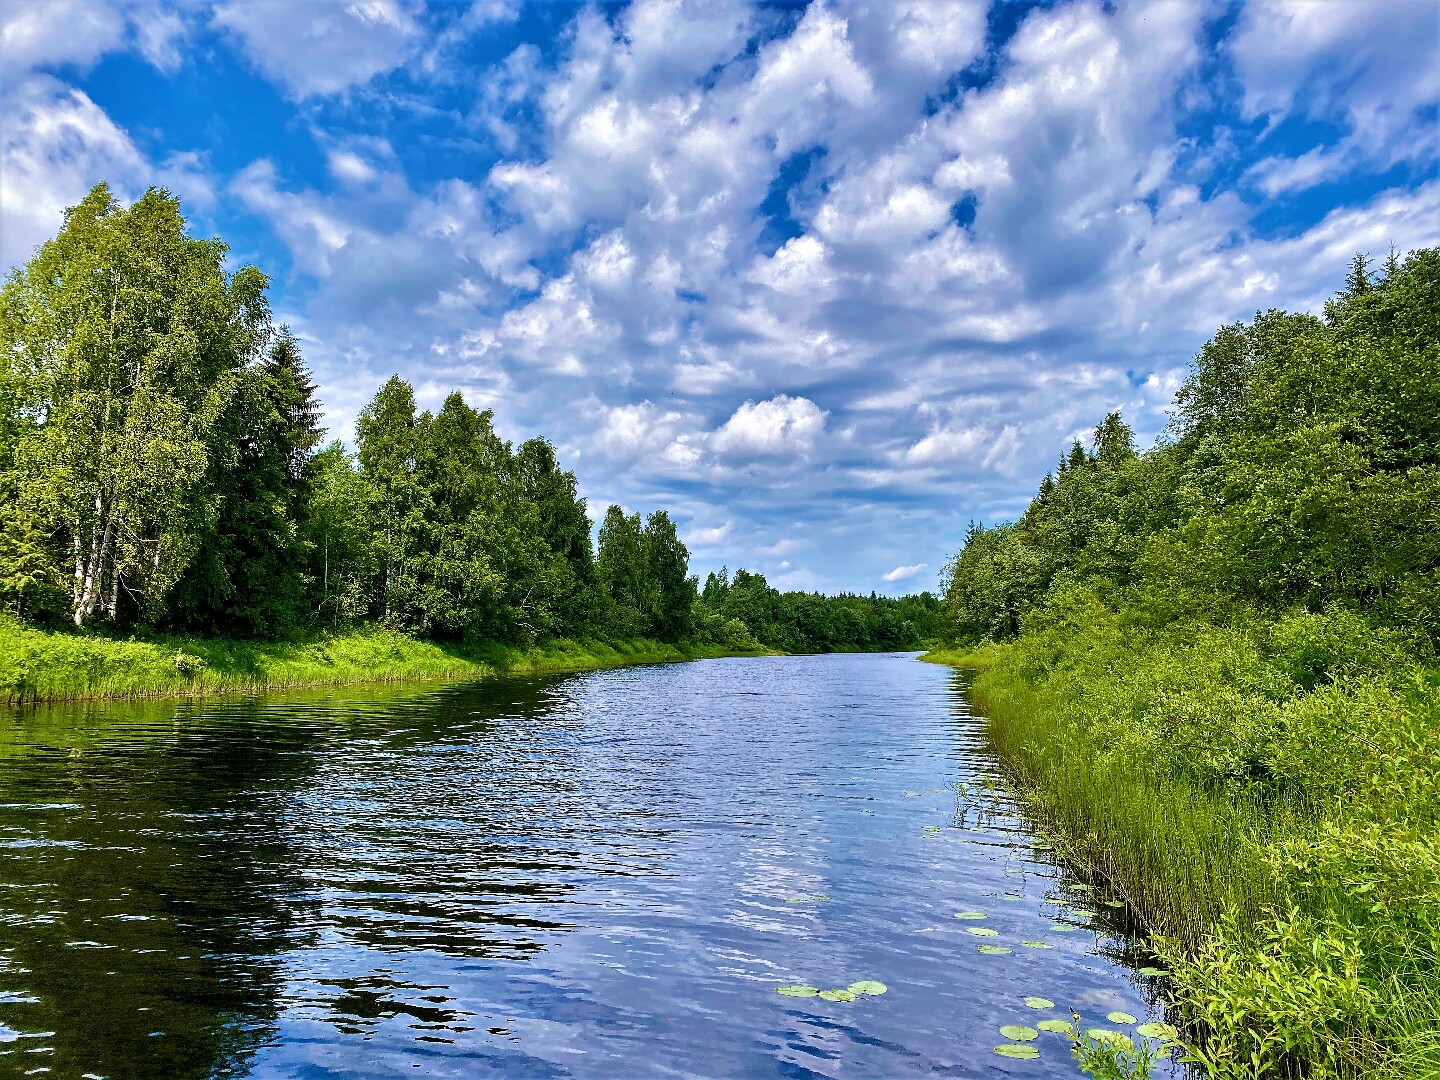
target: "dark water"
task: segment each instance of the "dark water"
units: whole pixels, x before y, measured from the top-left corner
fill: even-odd
[[[1158,1020],[1146,980],[1125,966],[1124,939],[1106,932],[1116,914],[1058,870],[1015,815],[958,675],[904,656],[830,656],[725,660],[442,688],[375,688],[197,703],[75,706],[0,716],[0,1073],[85,1077],[724,1077],[1079,1076],[1062,1035],[1041,1033],[1034,1062],[996,1057],[999,1025],[1066,1016],[1071,1005],[1100,1027],[1111,1009]],[[841,987],[862,979],[883,981],[889,992],[849,1003],[777,995],[779,984]],[[1027,994],[1055,1000],[1056,1009],[1028,1009]]]

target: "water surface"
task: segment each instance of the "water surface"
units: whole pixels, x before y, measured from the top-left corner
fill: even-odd
[[[998,1058],[999,1026],[1083,1013],[1089,1027],[1114,1010],[1160,1019],[1106,898],[1077,890],[1015,811],[958,674],[904,655],[729,659],[546,678],[503,679],[441,688],[366,688],[197,702],[59,707],[0,715],[0,1073],[121,1078],[256,1077],[728,1077],[1079,1076],[1062,1035],[1041,1033],[1039,1061]],[[889,992],[849,1003],[779,996],[777,985],[841,986],[878,979]],[[1049,1011],[1026,1007],[1029,994],[1057,1002]]]

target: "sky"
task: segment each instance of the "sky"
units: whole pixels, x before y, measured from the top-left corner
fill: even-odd
[[[1376,256],[1440,242],[1440,3],[1418,2],[1043,4],[824,0],[792,5],[637,0],[628,6],[402,0],[222,0],[216,3],[8,0],[0,8],[0,270],[22,264],[93,184],[104,179],[126,201],[159,184],[179,196],[195,233],[227,240],[233,268],[251,262],[270,274],[273,312],[297,334],[320,387],[331,436],[349,440],[356,414],[393,372],[409,380],[428,409],[457,388],[511,440],[548,436],[598,519],[607,504],[672,513],[700,574],[724,564],[761,571],[778,587],[896,594],[934,587],[969,522],[1013,519],[1069,444],[1118,408],[1146,446],[1160,435],[1188,362],[1217,327],[1272,307],[1317,311],[1358,249]]]

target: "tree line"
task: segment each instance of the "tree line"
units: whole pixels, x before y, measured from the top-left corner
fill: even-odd
[[[369,621],[433,639],[525,643],[553,637],[700,639],[783,649],[914,647],[933,626],[934,597],[906,601],[775,593],[760,576],[740,572],[702,600],[674,522],[663,508],[645,518],[610,505],[594,540],[585,502],[548,441],[536,437],[516,446],[496,435],[492,411],[474,409],[457,391],[434,412],[419,410],[413,388],[397,375],[388,380],[359,415],[353,449],[325,440],[316,388],[294,335],[271,319],[265,274],[252,266],[226,273],[226,244],[189,236],[178,200],[157,187],[126,208],[101,183],[67,213],[62,229],[0,288],[0,601],[15,615],[40,625],[109,630],[137,628],[262,639],[334,630]]]
[[[1158,444],[1142,454],[1118,412],[1104,417],[1087,446],[1075,441],[1017,520],[991,527],[973,523],[945,573],[943,605],[948,635],[968,643],[1011,638],[1058,592],[1081,584],[1120,596],[1134,617],[1158,622],[1195,613],[1222,623],[1242,608],[1276,611],[1344,607],[1434,643],[1440,635],[1440,250],[1422,248],[1373,270],[1366,256],[1356,256],[1343,289],[1326,303],[1322,316],[1271,310],[1223,328],[1202,348],[1175,400],[1170,427]]]

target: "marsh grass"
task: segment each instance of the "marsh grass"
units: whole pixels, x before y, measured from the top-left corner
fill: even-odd
[[[298,642],[260,642],[159,635],[128,639],[40,631],[0,617],[0,701],[9,704],[101,698],[121,698],[220,693],[241,690],[474,677],[510,672],[529,673],[572,671],[734,654],[737,650],[714,645],[670,644],[643,639],[620,642],[554,640],[524,649],[493,643],[441,645],[370,626]]]
[[[1304,613],[1271,622],[1144,626],[1093,595],[1076,592],[1031,620],[1017,642],[966,652],[933,652],[925,658],[972,670],[971,697],[987,714],[991,738],[1037,820],[1049,830],[1070,866],[1121,895],[1171,971],[1171,996],[1187,1021],[1191,1060],[1213,1077],[1440,1077],[1440,844],[1436,827],[1440,814],[1440,677],[1431,658],[1344,612]]]

